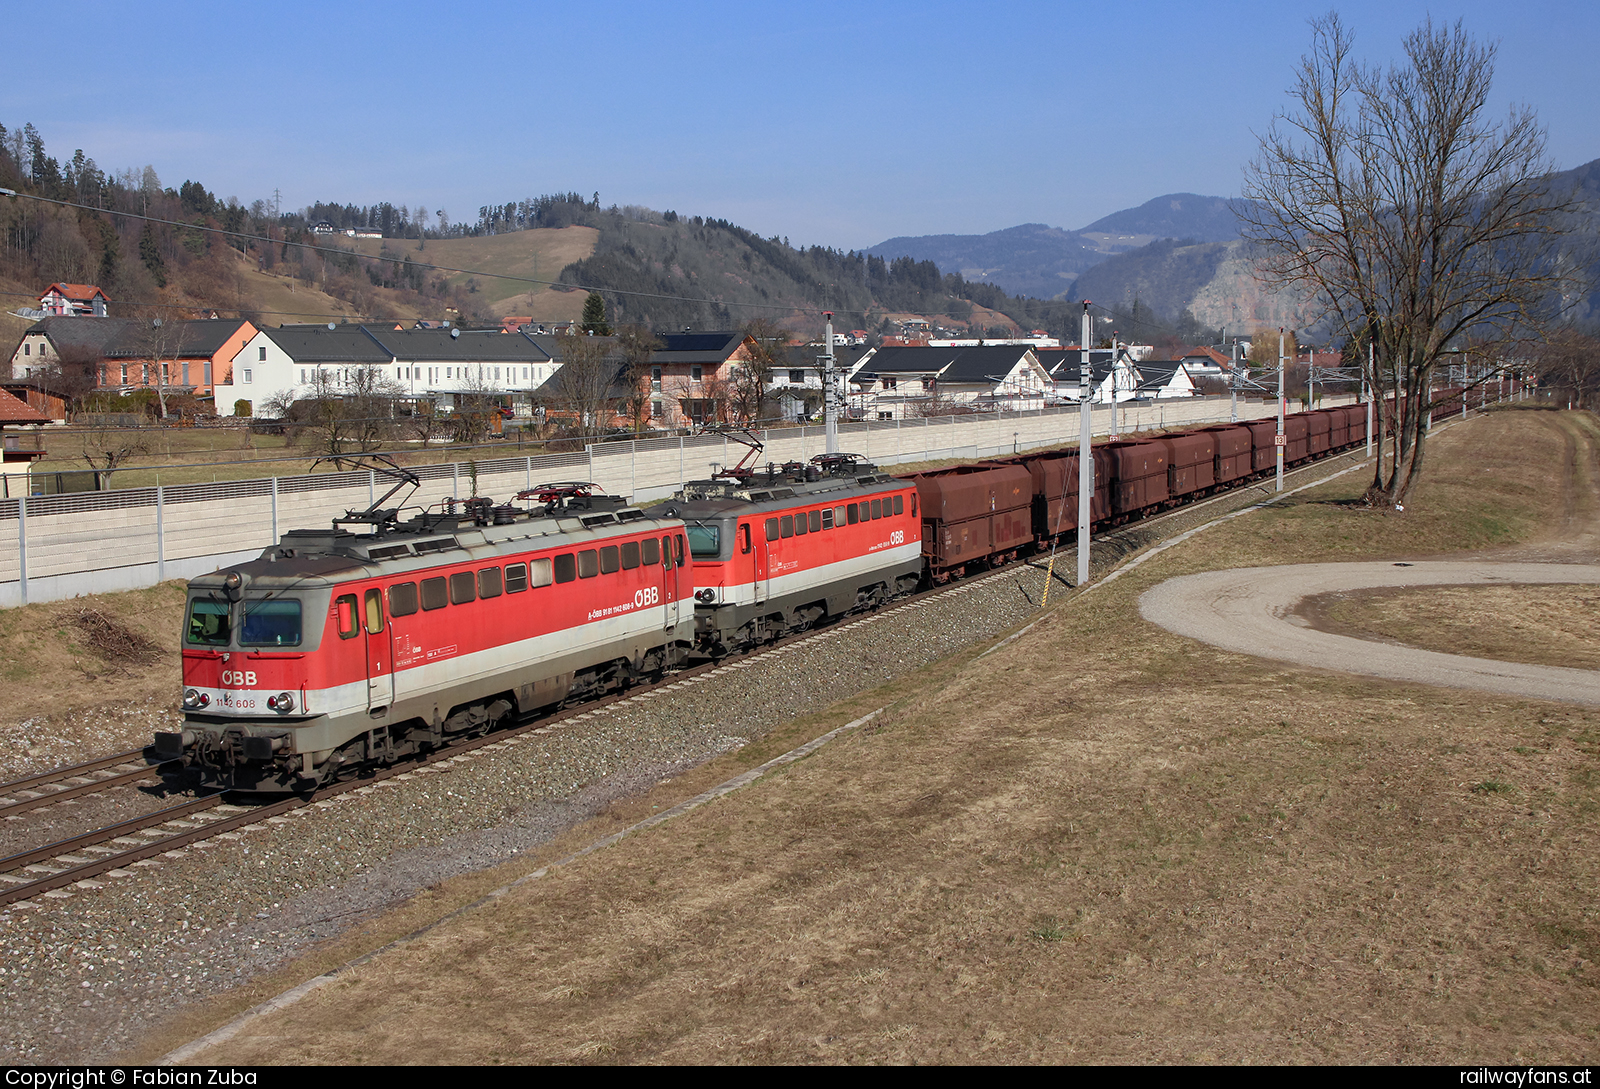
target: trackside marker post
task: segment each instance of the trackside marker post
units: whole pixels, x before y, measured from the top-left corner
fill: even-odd
[[[1094,487],[1091,428],[1091,373],[1090,350],[1091,322],[1089,311],[1090,301],[1084,300],[1081,327],[1079,488],[1077,553],[1077,584],[1080,589],[1088,584],[1089,575],[1091,503]]]
[[[1276,448],[1276,491],[1282,492],[1284,483],[1285,447],[1285,414],[1286,410],[1284,377],[1285,371],[1285,342],[1284,331],[1281,326],[1279,332],[1277,429],[1275,442]]]

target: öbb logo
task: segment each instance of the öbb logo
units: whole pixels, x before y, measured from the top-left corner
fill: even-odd
[[[221,681],[222,685],[254,686],[257,682],[257,674],[253,671],[225,671],[221,673]]]

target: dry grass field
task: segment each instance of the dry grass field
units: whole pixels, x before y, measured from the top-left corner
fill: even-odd
[[[1600,670],[1600,588],[1554,584],[1553,586],[1443,587],[1375,591],[1308,600],[1305,611],[1319,628],[1367,639],[1392,641],[1431,650],[1506,661]]]
[[[1359,472],[1197,536],[1102,588],[1064,597],[1021,636],[984,656],[976,649],[845,706],[832,707],[582,825],[528,860],[446,884],[291,969],[158,1032],[134,1058],[148,1060],[286,988],[876,706],[887,710],[872,724],[734,794],[553,871],[383,954],[198,1058],[207,1063],[1339,1062],[1516,1063],[1592,1061],[1599,1031],[1600,711],[1287,667],[1185,641],[1139,620],[1137,595],[1166,577],[1211,568],[1331,559],[1444,556],[1469,548],[1543,557],[1584,544],[1599,518],[1595,432],[1571,414],[1502,412],[1446,429],[1431,448],[1429,478],[1402,515],[1358,511]],[[1538,624],[1545,587],[1504,610]]]
[[[553,281],[565,266],[591,256],[600,235],[596,228],[576,226],[557,229],[539,229],[484,236],[429,241],[424,250],[417,250],[415,241],[369,239],[339,240],[338,244],[375,258],[384,246],[415,261],[534,280]],[[585,293],[555,291],[517,280],[462,272],[445,276],[451,286],[465,286],[470,278],[477,281],[477,290],[493,303],[493,311],[500,315],[525,314],[543,322],[580,318]]]

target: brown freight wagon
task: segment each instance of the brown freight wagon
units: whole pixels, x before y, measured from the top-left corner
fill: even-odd
[[[1215,482],[1225,484],[1250,475],[1253,471],[1251,455],[1252,446],[1249,428],[1242,424],[1208,426],[1202,430],[1213,435],[1215,447]]]
[[[1327,414],[1321,410],[1297,414],[1304,418],[1307,429],[1307,455],[1313,457],[1325,455],[1330,451],[1331,422]]]
[[[1176,498],[1210,488],[1215,485],[1215,436],[1209,432],[1203,430],[1166,436],[1154,441],[1168,448],[1168,494],[1170,498]]]
[[[1079,457],[1077,453],[1051,452],[1021,456],[1007,461],[1025,466],[1030,474],[1033,492],[1033,528],[1036,541],[1043,542],[1076,529],[1079,504]],[[1094,472],[1094,489],[1091,499],[1091,522],[1100,522],[1110,514],[1112,457],[1102,445],[1093,448]]]
[[[1277,431],[1276,418],[1268,418],[1250,421],[1245,425],[1251,436],[1252,450],[1251,464],[1253,473],[1275,470],[1277,454],[1274,441]]]
[[[923,526],[923,553],[935,577],[979,561],[1001,562],[1032,541],[1032,478],[1022,465],[987,463],[919,473],[908,478],[917,486]]]
[[[1329,450],[1335,450],[1342,449],[1349,444],[1349,417],[1346,408],[1342,407],[1319,410],[1321,414],[1327,417],[1329,428]]]
[[[1112,514],[1116,515],[1129,514],[1165,503],[1168,498],[1168,449],[1165,442],[1153,441],[1108,442],[1096,448],[1105,450],[1111,455],[1111,470],[1114,482],[1111,497]]]

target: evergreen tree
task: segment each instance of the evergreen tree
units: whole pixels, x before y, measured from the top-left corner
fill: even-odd
[[[582,329],[587,333],[602,336],[611,336],[611,329],[608,323],[604,298],[597,292],[590,292],[584,305],[582,317]]]
[[[164,262],[160,250],[160,246],[152,225],[147,223],[141,234],[139,245],[140,257],[159,287],[166,287],[167,276]]]

